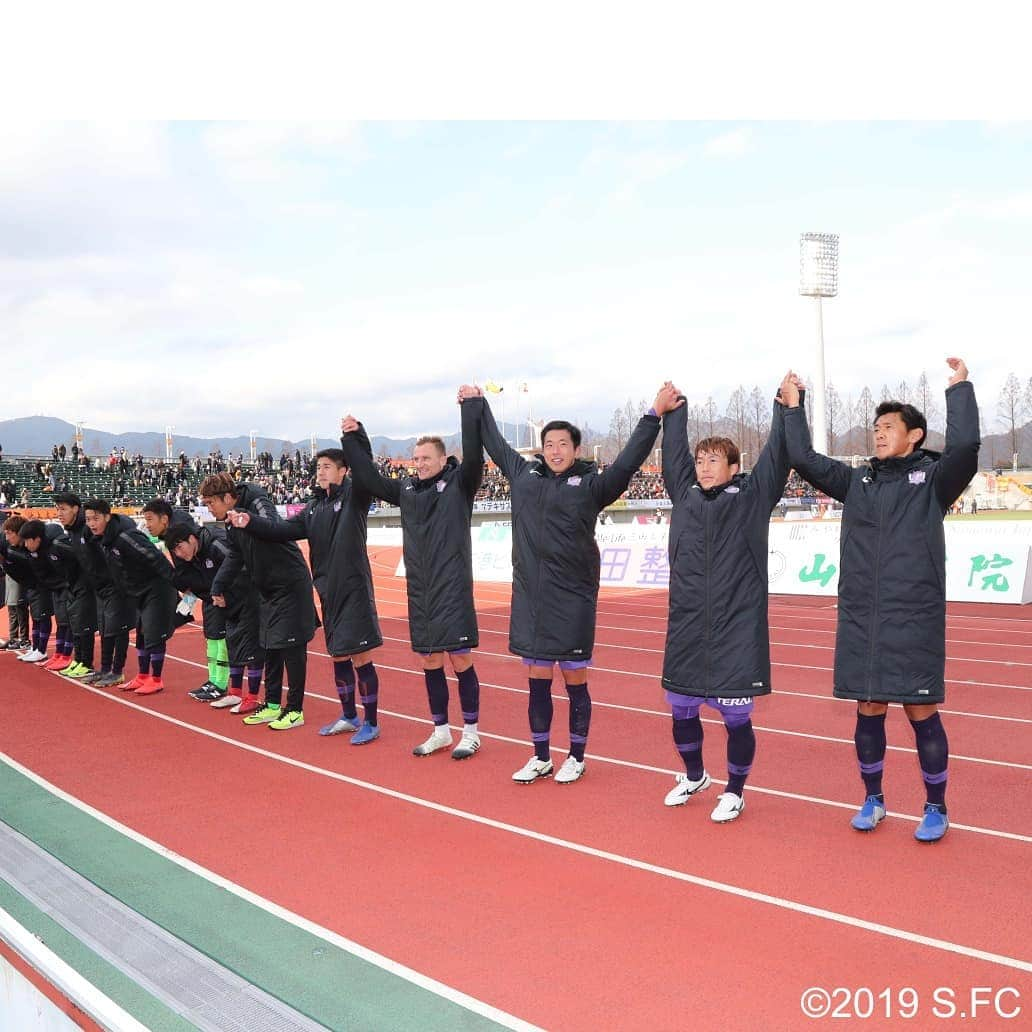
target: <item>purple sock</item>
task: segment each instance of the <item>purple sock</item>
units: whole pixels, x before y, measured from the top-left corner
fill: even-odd
[[[372,726],[377,726],[378,686],[378,676],[373,662],[369,662],[356,669],[359,683],[359,691],[364,711],[364,719]]]
[[[233,690],[234,694],[239,694],[242,690],[244,671],[243,666],[235,666],[231,665],[229,673],[229,687]]]
[[[474,666],[471,666],[465,670],[457,673],[460,701],[463,713],[463,719],[466,724],[476,724],[479,720],[479,707],[480,685]]]
[[[748,718],[742,722],[727,720],[726,727],[728,738],[727,746],[728,776],[726,792],[741,796],[755,756],[756,743],[752,720]]]
[[[886,714],[875,716],[857,713],[854,740],[860,773],[864,783],[866,796],[877,796],[880,801],[884,801],[882,783],[884,760],[886,752],[886,733],[885,728]]]
[[[256,666],[248,666],[247,670],[248,692],[250,696],[257,696],[260,691],[261,683],[263,672],[263,664]]]
[[[528,712],[531,735],[536,757],[540,760],[548,760],[550,756],[550,729],[553,716],[553,704],[551,696],[551,678],[545,679],[529,678],[530,691]]]
[[[700,717],[697,713],[694,717],[673,717],[673,740],[684,764],[688,778],[694,782],[703,778],[704,770],[702,751],[704,733]]]
[[[945,811],[945,798],[947,779],[948,757],[948,740],[938,712],[924,720],[911,722],[914,731],[919,763],[926,790],[926,799],[928,803],[937,805]]]
[[[150,663],[151,675],[156,679],[160,680],[166,653],[166,649],[163,644],[157,649],[150,651]]]
[[[357,711],[355,703],[355,672],[353,664],[349,658],[341,661],[334,660],[333,665],[335,686],[342,706],[343,716],[351,721],[357,717]]]
[[[569,699],[569,707],[570,754],[577,760],[583,762],[591,716],[591,701],[587,683],[577,685],[566,684],[566,689]]]
[[[435,726],[447,726],[448,719],[449,692],[446,674],[442,666],[441,668],[424,669],[424,674],[432,720]]]

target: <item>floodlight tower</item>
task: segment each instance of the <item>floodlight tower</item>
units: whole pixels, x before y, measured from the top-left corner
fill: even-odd
[[[838,291],[838,264],[839,238],[837,234],[805,233],[800,236],[800,295],[814,297],[816,310],[817,328],[817,359],[813,393],[813,443],[816,451],[826,454],[829,449],[826,415],[826,398],[822,298],[836,296]]]
[[[173,456],[174,444],[174,435],[175,427],[172,425],[166,425],[165,432],[165,441],[166,459],[171,460]]]

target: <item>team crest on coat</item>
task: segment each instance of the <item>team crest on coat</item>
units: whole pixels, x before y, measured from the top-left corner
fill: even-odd
[[[214,564],[210,558],[205,561],[205,568],[209,569],[213,568]]]
[[[333,505],[333,511],[338,513],[341,509],[342,505],[342,500],[338,499]]]
[[[917,470],[909,472],[908,479],[911,484],[921,484],[925,482],[926,478],[926,472],[923,470]]]
[[[581,484],[582,478],[581,476],[574,476],[569,478],[567,482],[569,486],[577,486]]]
[[[447,486],[447,482],[442,480],[437,482],[436,487],[437,492],[440,493],[444,491]]]
[[[740,489],[737,485],[732,485],[725,488],[725,493],[729,494],[733,494],[740,493]]]

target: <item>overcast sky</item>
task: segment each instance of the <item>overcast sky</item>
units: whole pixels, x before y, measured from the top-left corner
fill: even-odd
[[[334,435],[341,414],[350,410],[374,432],[397,436],[455,428],[454,388],[472,378],[502,383],[510,420],[520,381],[536,416],[582,419],[604,430],[617,403],[652,397],[661,381],[670,377],[695,401],[712,393],[722,408],[736,385],[773,387],[789,365],[807,376],[814,367],[813,303],[797,295],[800,231],[840,233],[840,296],[825,304],[826,374],[843,395],[928,374],[934,384],[946,384],[946,355],[963,356],[994,430],[996,399],[1007,372],[1032,377],[1028,289],[1032,279],[1032,125],[1017,123],[380,123],[6,124],[0,137],[0,347],[4,356],[4,417],[46,413],[111,431],[160,430],[169,422],[186,435],[260,433],[282,438]]]

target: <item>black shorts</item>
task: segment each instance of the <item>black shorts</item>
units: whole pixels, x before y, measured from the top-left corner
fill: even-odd
[[[203,632],[206,639],[211,640],[219,640],[227,637],[226,611],[225,607],[218,607],[207,601],[202,601],[202,610]]]
[[[67,588],[61,588],[59,589],[52,589],[52,596],[55,621],[58,626],[68,626],[70,623],[67,604]]]
[[[226,612],[226,639],[229,665],[234,667],[247,666],[264,666],[265,658],[265,650],[261,647],[259,634],[260,622],[258,603],[256,599],[249,604],[243,604]]]
[[[66,599],[68,614],[68,621],[73,634],[79,635],[93,633],[97,628],[97,606],[96,597],[92,590],[77,590],[73,588],[67,592]]]
[[[109,586],[97,594],[97,603],[98,629],[102,636],[110,637],[125,633],[136,623],[136,610],[134,600],[129,596]]]
[[[26,589],[26,597],[29,609],[33,622],[45,620],[53,616],[54,610],[52,592],[48,588],[37,586]]]
[[[173,635],[176,606],[178,602],[178,594],[171,581],[157,580],[136,598],[137,615],[136,628],[136,648],[155,648],[162,645]]]

